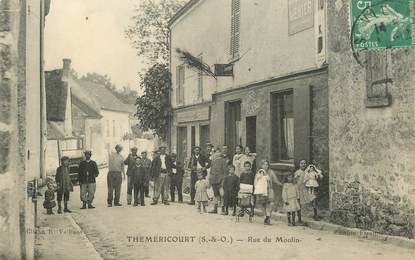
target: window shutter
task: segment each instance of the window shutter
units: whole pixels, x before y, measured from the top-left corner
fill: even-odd
[[[236,0],[234,18],[235,22],[234,35],[234,56],[239,53],[240,34],[240,0]]]
[[[233,58],[234,57],[239,53],[240,33],[240,0],[232,0],[231,15],[231,31],[230,50],[230,54]]]
[[[202,70],[199,70],[198,73],[198,98],[199,100],[203,98],[203,74]],[[199,58],[200,62],[204,63],[203,62],[203,58],[201,55]]]
[[[180,95],[181,97],[181,89],[180,85],[181,81],[180,78],[181,74],[180,72],[181,68],[182,67],[178,66],[176,68],[176,103],[177,105],[180,104],[181,99]]]
[[[185,100],[184,99],[184,93],[185,89],[184,91],[185,75],[185,67],[183,66],[181,66],[180,73],[180,102],[184,104]]]

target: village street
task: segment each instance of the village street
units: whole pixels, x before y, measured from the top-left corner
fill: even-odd
[[[106,170],[102,169],[97,181],[97,190],[94,204],[96,209],[79,210],[79,187],[75,188],[71,198],[72,217],[81,228],[103,259],[171,259],[171,255],[181,255],[183,259],[259,259],[331,259],[335,256],[336,260],[347,259],[396,259],[397,254],[402,259],[415,259],[415,250],[397,247],[385,243],[332,234],[324,231],[318,231],[303,227],[287,227],[286,223],[274,221],[272,226],[263,226],[261,217],[256,217],[253,223],[249,223],[247,218],[242,219],[238,224],[234,217],[208,214],[199,214],[195,208],[186,204],[172,203],[168,206],[162,205],[151,206],[148,198],[145,207],[134,207],[126,205],[126,182],[123,183],[122,194],[122,207],[107,208],[106,203]],[[165,236],[176,242],[155,241],[154,236]],[[294,242],[275,242],[280,237]],[[175,241],[176,237],[188,237],[181,242]],[[263,242],[264,237],[270,238],[270,242]],[[146,237],[152,237],[152,242],[148,241]],[[249,242],[257,238],[260,242]]]

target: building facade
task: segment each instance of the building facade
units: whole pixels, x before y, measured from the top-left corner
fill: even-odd
[[[372,230],[377,232],[414,238],[415,214],[415,98],[415,50],[411,48],[396,48],[362,51],[354,57],[350,45],[349,8],[345,1],[328,1],[329,41],[329,56],[330,70],[329,74],[330,140],[330,200],[331,218],[333,222],[348,226]]]
[[[45,23],[45,18],[49,9],[49,1],[24,1],[6,0],[0,2],[0,97],[1,103],[0,120],[0,201],[2,208],[0,215],[0,246],[0,259],[34,259],[34,232],[27,232],[36,228],[36,196],[34,192],[37,184],[45,174],[43,166],[44,162],[46,137],[46,119],[44,77],[43,70],[43,34]]]
[[[258,160],[268,159],[275,170],[282,175],[291,170],[300,159],[316,160],[321,166],[328,177],[328,75],[326,61],[326,10],[325,1],[304,0],[274,1],[270,0],[250,1],[230,0],[224,1],[216,0],[204,1],[191,1],[170,20],[171,40],[171,67],[173,87],[171,101],[174,113],[171,129],[171,148],[180,152],[186,147],[188,151],[195,144],[205,144],[200,140],[207,140],[216,146],[227,145],[232,152],[238,144],[250,147],[257,155]],[[225,76],[217,70],[214,77],[186,65],[177,49],[188,52],[210,67],[212,72],[216,66],[223,66],[232,71]],[[208,138],[203,137],[201,129],[205,126],[209,127]],[[328,187],[324,194],[328,198]]]

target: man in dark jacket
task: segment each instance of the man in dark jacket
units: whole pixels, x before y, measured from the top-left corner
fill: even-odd
[[[152,162],[151,171],[151,177],[154,181],[154,190],[153,201],[150,205],[157,205],[158,201],[161,194],[163,204],[169,205],[168,199],[168,195],[171,178],[172,171],[171,166],[171,158],[166,152],[166,145],[161,145],[159,149],[160,154],[155,157]]]
[[[148,152],[144,151],[141,154],[141,159],[139,156],[136,161],[137,166],[136,169],[136,173],[132,176],[134,176],[133,180],[134,184],[134,206],[138,206],[139,202],[138,201],[140,201],[141,206],[145,206],[144,197],[146,189],[148,189],[149,178],[151,166],[151,160],[147,158],[147,153]],[[138,196],[140,196],[139,200],[138,200]]]
[[[61,158],[61,166],[58,167],[56,171],[55,180],[57,184],[57,192],[58,210],[58,214],[62,214],[61,202],[63,198],[64,202],[64,212],[71,213],[71,212],[68,208],[68,203],[70,195],[70,192],[73,192],[73,186],[70,177],[69,172],[70,174],[69,163],[69,159],[66,155]]]
[[[191,170],[191,178],[190,182],[191,194],[190,192],[191,199],[189,203],[190,205],[194,205],[195,203],[195,194],[196,192],[195,188],[195,184],[197,180],[197,176],[198,172],[202,172],[205,178],[207,174],[207,170],[210,166],[210,160],[201,154],[201,149],[198,145],[193,148],[193,153],[189,162],[188,168]]]
[[[181,166],[180,162],[177,161],[177,157],[175,153],[171,154],[172,164],[171,166],[172,170],[171,184],[170,188],[171,200],[173,203],[175,200],[175,191],[177,188],[178,196],[178,202],[181,203],[183,202],[182,186],[183,180],[183,173],[184,175],[183,167]]]
[[[209,182],[213,190],[214,196],[214,208],[208,213],[214,213],[214,214],[218,213],[217,209],[222,200],[222,196],[221,192],[223,181],[228,172],[227,161],[224,157],[219,148],[218,148],[213,156],[212,160],[210,173],[209,178]],[[225,212],[225,209],[222,203],[222,212]]]
[[[95,161],[91,160],[92,153],[89,149],[84,152],[85,160],[81,161],[79,165],[79,173],[80,193],[80,197],[83,205],[80,209],[86,209],[88,204],[88,208],[96,208],[92,204],[96,188],[96,178],[99,174],[99,170]]]
[[[128,156],[124,161],[124,164],[127,165],[127,173],[126,171],[127,179],[127,204],[131,206],[133,190],[134,186],[133,181],[133,175],[136,170],[136,161],[139,157],[137,154],[138,149],[136,147],[132,147],[134,148],[131,148],[131,152]]]

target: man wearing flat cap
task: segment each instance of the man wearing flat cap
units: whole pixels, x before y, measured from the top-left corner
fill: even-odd
[[[155,157],[152,162],[151,171],[151,177],[154,181],[154,190],[153,201],[150,205],[157,205],[160,195],[162,197],[162,201],[164,205],[169,205],[168,199],[169,197],[169,190],[172,172],[171,165],[171,158],[166,152],[166,145],[162,144],[159,148],[160,154]]]
[[[70,192],[73,192],[73,186],[70,177],[69,172],[70,174],[69,165],[69,157],[65,156],[64,155],[61,159],[61,165],[57,168],[55,176],[55,180],[57,184],[57,192],[58,210],[58,214],[62,214],[62,209],[61,202],[63,198],[64,204],[64,212],[71,213],[71,210],[68,209],[68,203],[70,195]]]
[[[82,209],[90,208],[96,208],[92,204],[94,196],[96,189],[96,178],[99,174],[98,166],[95,161],[91,160],[92,153],[89,149],[84,152],[85,160],[81,161],[79,165],[79,173],[80,193],[80,197],[83,204]]]
[[[131,152],[125,160],[123,164],[127,165],[127,174],[126,172],[127,178],[127,204],[131,206],[132,201],[132,197],[134,186],[133,179],[137,166],[136,167],[136,162],[139,157],[137,153],[138,150],[137,147],[133,147],[132,149],[131,147]]]
[[[205,178],[207,175],[207,169],[210,168],[210,163],[209,159],[201,154],[201,149],[198,145],[193,148],[193,152],[191,158],[189,162],[188,167],[191,171],[191,177],[190,184],[191,192],[190,196],[191,196],[189,204],[194,206],[195,202],[195,196],[196,192],[195,188],[195,184],[197,180],[197,176],[200,171],[203,175]]]

